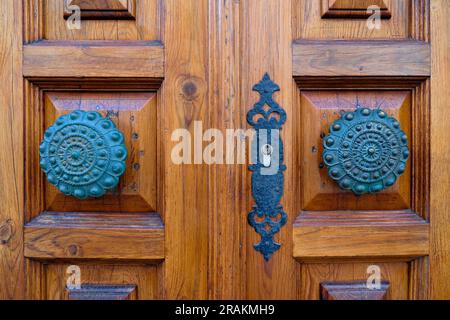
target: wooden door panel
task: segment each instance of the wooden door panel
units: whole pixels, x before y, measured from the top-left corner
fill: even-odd
[[[132,285],[84,285],[77,289],[66,289],[67,300],[129,300],[137,300],[137,290],[136,286]]]
[[[369,18],[374,12],[370,10],[366,10],[371,6],[377,6],[380,10],[380,18],[387,19],[391,18],[391,13],[386,3],[389,1],[379,0],[366,0],[322,0],[322,18],[339,18],[348,19]]]
[[[125,139],[125,144],[129,152],[126,167],[129,168],[121,179],[118,187],[107,195],[99,199],[79,200],[61,194],[56,188],[47,182],[45,188],[46,202],[45,206],[46,210],[59,212],[68,211],[127,212],[157,212],[157,141],[158,137],[157,120],[157,102],[155,93],[74,93],[54,92],[45,94],[44,122],[47,129],[60,116],[79,109],[87,111],[97,111],[110,118],[124,135]]]
[[[296,297],[320,299],[320,284],[329,281],[360,281],[367,279],[366,268],[371,263],[381,265],[384,280],[391,280],[387,270],[397,267],[391,284],[394,294],[387,294],[387,299],[424,298],[428,291],[429,217],[429,137],[430,105],[428,101],[431,68],[427,1],[378,1],[382,11],[381,29],[368,30],[366,18],[361,20],[362,2],[345,1],[247,1],[214,6],[215,60],[214,85],[225,90],[213,100],[220,110],[212,117],[215,121],[241,125],[247,111],[258,99],[251,89],[266,71],[282,89],[273,98],[286,110],[288,119],[282,132],[286,162],[285,189],[282,204],[290,221],[275,239],[283,247],[266,263],[252,246],[260,240],[238,217],[248,215],[252,205],[249,174],[230,166],[224,171],[214,168],[212,178],[221,179],[212,186],[219,200],[213,204],[214,214],[211,237],[213,278],[213,296],[225,298],[292,298],[294,289],[301,293]],[[374,109],[378,104],[390,114],[398,118],[410,139],[411,157],[406,172],[395,186],[376,195],[356,196],[340,190],[328,176],[321,160],[322,138],[328,127],[338,117],[340,110],[355,110],[358,101]],[[331,268],[335,265],[346,264],[350,266],[339,278],[326,274],[312,286],[302,279],[293,285],[292,276],[300,277],[300,268],[313,268],[318,263]],[[339,20],[323,17],[322,6],[324,2],[329,5],[328,10],[340,11]],[[247,108],[230,109],[236,99]],[[273,33],[279,37],[258,37],[254,35]],[[240,38],[234,36],[237,29],[243,34]],[[273,16],[269,12],[281,12]]]
[[[77,2],[81,9],[81,30],[71,30],[67,28],[63,10],[64,0],[52,1],[25,0],[25,12],[35,11],[35,15],[25,15],[28,27],[24,32],[27,41],[24,47],[25,107],[27,124],[24,128],[27,148],[26,165],[26,220],[24,242],[27,261],[28,296],[39,299],[156,299],[163,290],[159,287],[158,274],[165,257],[165,227],[160,213],[163,209],[161,197],[161,145],[160,135],[161,125],[158,92],[164,77],[165,51],[161,43],[159,1],[103,1]],[[75,110],[96,111],[112,120],[123,133],[128,153],[126,171],[117,188],[100,199],[79,200],[64,195],[48,182],[39,167],[39,145],[45,130],[55,122],[58,117]],[[66,288],[67,270],[69,265],[80,266],[82,289],[73,291]],[[131,13],[130,20],[120,20]]]
[[[295,76],[300,77],[364,77],[426,77],[430,75],[430,44],[423,41],[408,40],[406,41],[393,41],[389,42],[372,40],[352,41],[343,40],[335,41],[303,40],[304,39],[294,41],[294,56],[293,71]],[[340,86],[345,86],[345,82],[341,80]],[[382,55],[374,54],[378,52],[383,52]],[[326,79],[315,79],[319,81]]]
[[[47,299],[342,299],[422,299],[448,296],[447,187],[445,173],[447,77],[442,75],[447,58],[444,38],[448,8],[439,0],[385,0],[381,1],[317,0],[72,0],[72,5],[80,6],[81,28],[68,28],[71,13],[64,11],[67,0],[0,1],[0,31],[0,78],[4,85],[1,92],[0,146],[5,152],[0,169],[2,188],[0,218],[0,297]],[[247,129],[246,114],[259,97],[251,88],[267,72],[282,89],[273,96],[288,114],[282,132],[286,168],[282,204],[289,221],[274,239],[282,248],[267,262],[253,246],[261,240],[245,219],[253,206],[250,171],[243,165],[174,164],[171,160],[174,130],[185,129],[195,136],[195,121],[202,121],[203,129]],[[129,156],[119,187],[100,199],[80,201],[64,196],[48,183],[39,166],[39,145],[46,129],[60,116],[77,109],[96,110],[109,117],[124,133]],[[321,157],[323,136],[342,111],[352,111],[359,103],[372,109],[380,107],[398,119],[409,139],[410,155],[406,171],[394,186],[377,194],[358,196],[341,190],[328,176]],[[383,285],[375,294],[364,289],[368,266],[379,266]],[[370,29],[367,23],[369,3],[381,6],[381,28]],[[77,265],[81,270],[81,289],[67,289],[68,267]]]
[[[360,211],[340,211],[326,212],[322,211],[310,212],[303,211],[294,223],[294,257],[301,261],[317,261],[335,258],[350,259],[364,259],[368,257],[380,257],[384,258],[395,257],[405,259],[412,259],[425,256],[429,253],[429,224],[414,213],[406,211],[395,212],[387,211],[364,212]]]
[[[72,5],[78,5],[81,10],[81,29],[68,29],[66,25],[69,14],[64,11],[66,0],[33,0],[30,4],[30,10],[41,10],[46,18],[40,22],[43,34],[43,38],[49,40],[161,40],[160,28],[161,10],[161,2],[158,0],[116,0],[72,1]],[[126,3],[126,10],[123,9]]]
[[[297,175],[300,214],[294,222],[293,255],[299,263],[299,297],[303,299],[320,299],[321,284],[355,281],[362,284],[368,277],[366,270],[370,264],[380,265],[382,279],[391,282],[385,298],[389,299],[426,298],[428,284],[427,258],[430,244],[429,231],[429,179],[429,105],[430,45],[427,39],[428,26],[424,24],[414,25],[417,14],[427,21],[427,15],[422,2],[384,1],[391,15],[383,17],[380,30],[369,30],[364,19],[357,13],[358,8],[353,1],[329,1],[321,17],[319,4],[300,0],[293,0],[294,43],[293,54],[293,73],[298,87],[296,103],[296,143],[294,147],[300,169]],[[358,196],[343,191],[330,179],[321,159],[323,138],[333,121],[340,117],[340,112],[354,110],[357,105],[372,108],[380,107],[398,120],[410,140],[411,159],[404,174],[393,187],[377,194]],[[408,55],[412,58],[401,62]],[[360,292],[362,300],[366,293]],[[410,16],[409,9],[416,13]],[[346,293],[351,295],[349,286]]]
[[[65,85],[65,89],[72,88],[79,89],[79,81],[88,86],[95,79],[101,79],[103,83],[110,81],[116,81],[121,78],[141,78],[148,84],[155,80],[156,86],[152,88],[157,90],[164,75],[164,51],[160,42],[126,41],[50,41],[45,40],[24,46],[24,68],[23,72],[25,77],[34,79],[34,84],[38,80],[44,79],[51,82],[51,79],[59,78],[71,79]],[[138,79],[120,84],[123,89],[124,84],[132,85],[138,83]],[[84,77],[90,80],[78,79]]]
[[[88,213],[70,212],[66,213],[54,212],[47,212],[39,215],[25,226],[25,256],[29,258],[50,260],[55,259],[70,259],[74,261],[87,260],[108,260],[152,262],[158,263],[164,259],[164,226],[159,215],[155,213],[108,213],[96,212]]]
[[[78,5],[81,9],[85,10],[89,10],[110,11],[116,10],[118,11],[127,10],[128,4],[128,0],[93,0],[89,1],[83,0],[75,0],[69,1],[65,0],[67,5],[69,4]]]
[[[329,134],[329,129],[333,122],[339,118],[341,113],[355,110],[357,105],[375,109],[380,107],[401,122],[403,131],[411,137],[411,105],[410,92],[406,91],[347,91],[301,91],[300,106],[300,123],[297,127],[301,147],[302,171],[301,184],[303,199],[302,209],[312,211],[343,210],[394,210],[411,208],[411,201],[410,197],[411,189],[411,170],[409,164],[406,170],[395,186],[380,193],[356,197],[352,194],[339,188],[337,184],[328,177],[328,172],[322,161],[323,145],[322,137]]]
[[[347,282],[326,282],[321,284],[321,299],[324,300],[385,300],[387,297],[387,292],[390,285],[389,281],[381,281],[379,289],[371,289],[367,287],[367,283],[363,281],[351,281]]]
[[[206,172],[203,166],[181,166],[171,163],[171,135],[174,130],[184,128],[193,131],[194,121],[206,119],[208,95],[207,75],[208,59],[206,45],[207,41],[208,1],[149,0],[127,1],[127,10],[136,2],[135,14],[128,20],[120,19],[125,10],[114,7],[111,1],[98,1],[95,9],[79,1],[81,9],[81,29],[68,29],[63,10],[64,0],[24,0],[26,21],[24,55],[26,142],[27,146],[26,167],[26,245],[28,297],[61,299],[73,296],[89,298],[95,295],[116,297],[115,286],[137,286],[136,292],[131,295],[140,299],[165,298],[207,298],[207,244],[208,198]],[[40,170],[36,150],[45,129],[57,116],[73,109],[96,110],[99,104],[101,113],[109,115],[124,132],[130,155],[125,175],[118,190],[99,200],[77,201],[63,197],[47,184]],[[87,270],[95,269],[99,272],[82,272],[83,292],[66,292],[64,280],[67,276],[61,263],[68,261],[75,265],[88,265]],[[102,272],[110,273],[108,265],[119,264],[113,273],[119,276],[105,277]],[[145,277],[145,273],[156,275],[150,280],[140,280],[133,277]],[[46,284],[45,279],[59,278],[57,285]],[[125,281],[120,274],[131,274]]]
[[[67,271],[71,264],[52,264],[44,265],[45,285],[46,299],[53,300],[82,299],[80,300],[92,299],[91,295],[102,295],[107,300],[123,299],[125,290],[129,292],[129,296],[126,296],[127,300],[149,300],[158,299],[159,295],[158,290],[158,267],[154,266],[134,265],[117,265],[99,264],[95,265],[82,263],[78,264],[81,272],[82,287],[81,291],[67,289]],[[121,294],[117,293],[122,286]],[[95,299],[101,299],[100,296]],[[129,290],[134,287],[134,290]]]
[[[292,0],[293,25],[294,39],[371,39],[404,39],[408,38],[409,26],[416,18],[409,15],[410,9],[410,3],[416,6],[420,7],[419,1],[413,0],[409,1],[390,0],[378,1],[356,1],[326,0],[320,1],[298,0]],[[380,29],[371,29],[367,28],[367,7],[363,5],[369,2],[372,4],[379,5],[381,10],[385,7],[390,9],[380,11],[382,19]],[[359,10],[363,7],[365,10]],[[417,11],[417,7],[413,9]]]
[[[325,2],[330,8],[340,10],[365,10],[371,5],[375,5],[381,8],[382,9],[387,9],[387,6],[384,0],[326,0]]]
[[[68,9],[64,11],[64,17],[66,18],[70,17],[71,13],[70,6],[78,6],[80,9],[80,14],[83,19],[135,19],[136,15],[136,0],[93,0],[89,1],[83,0],[65,0],[65,7],[63,7]]]
[[[318,300],[322,298],[321,293],[321,287],[326,283],[353,282],[355,281],[366,284],[368,276],[367,269],[375,264],[380,268],[383,281],[389,282],[389,286],[387,290],[385,299],[390,300],[404,300],[408,299],[409,291],[409,280],[408,276],[409,268],[409,264],[405,262],[384,262],[382,263],[374,261],[375,262],[344,263],[314,264],[307,264],[299,265],[297,269],[298,279],[298,298],[304,300],[312,299],[313,300]],[[365,297],[354,296],[348,299],[360,300]]]

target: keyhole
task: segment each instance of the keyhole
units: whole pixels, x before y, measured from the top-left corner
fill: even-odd
[[[264,167],[270,167],[271,163],[271,157],[273,153],[273,148],[271,145],[267,144],[262,147],[263,163]]]

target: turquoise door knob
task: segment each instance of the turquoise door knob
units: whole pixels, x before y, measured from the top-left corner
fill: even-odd
[[[125,172],[128,153],[124,141],[124,136],[109,118],[105,118],[97,112],[87,112],[79,110],[60,117],[47,129],[40,147],[40,166],[45,173],[49,182],[57,187],[60,191],[66,195],[75,197],[79,199],[96,198],[104,196],[108,190],[115,188],[119,184],[119,179]]]
[[[328,169],[328,174],[330,178],[337,182],[342,189],[350,190],[357,195],[379,192],[394,185],[399,177],[405,172],[408,159],[410,154],[407,135],[401,130],[399,121],[388,116],[386,112],[380,109],[372,109],[359,107],[353,112],[345,113],[331,125],[328,136],[324,137],[323,142],[324,147],[323,160]]]

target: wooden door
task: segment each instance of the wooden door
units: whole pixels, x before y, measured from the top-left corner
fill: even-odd
[[[100,1],[32,0],[7,0],[0,3],[1,147],[3,151],[0,167],[0,298],[59,299],[411,299],[450,298],[450,253],[448,207],[448,120],[446,105],[449,97],[448,66],[448,2],[443,0],[323,1],[295,0],[119,0]],[[285,161],[283,207],[288,220],[274,239],[282,246],[267,261],[253,246],[261,240],[246,218],[252,207],[251,173],[246,164],[205,164],[199,159],[180,165],[173,162],[174,130],[186,129],[195,137],[198,120],[205,129],[249,129],[246,114],[260,98],[252,89],[267,72],[280,89],[273,97],[285,110],[288,118],[282,129]],[[97,111],[114,122],[123,133],[128,153],[125,173],[116,189],[98,200],[80,200],[64,195],[49,183],[40,169],[39,146],[45,131],[58,117],[76,110]],[[399,121],[410,142],[410,157],[404,173],[395,185],[380,193],[360,196],[340,189],[328,175],[322,159],[323,137],[342,111],[353,111],[358,104],[373,109],[380,107]],[[368,28],[366,8],[374,3],[380,10],[380,28]],[[366,284],[372,270],[380,270],[380,288],[368,291]],[[66,286],[80,277],[81,289]],[[64,12],[67,5],[76,11]],[[82,21],[77,29],[77,13]]]
[[[246,125],[246,114],[259,99],[258,94],[251,89],[267,71],[281,89],[273,98],[286,110],[287,120],[282,130],[286,168],[282,204],[289,220],[275,238],[281,247],[267,263],[254,246],[261,239],[242,217],[249,213],[254,203],[251,193],[251,175],[240,167],[214,168],[210,179],[216,200],[210,213],[214,216],[211,231],[212,298],[285,299],[421,299],[450,297],[448,265],[448,202],[443,194],[448,194],[448,177],[440,168],[448,168],[448,149],[442,140],[446,134],[443,98],[449,95],[447,76],[440,71],[448,68],[448,35],[443,38],[440,34],[448,21],[448,1],[338,1],[283,0],[279,1],[226,1],[215,7],[214,34],[217,38],[214,48],[213,80],[217,82],[217,96],[211,105],[220,111],[213,115],[215,123],[225,123],[224,127],[241,127]],[[355,110],[357,105],[372,109],[381,108],[399,120],[410,141],[410,159],[404,173],[394,186],[376,194],[359,196],[341,189],[328,175],[322,156],[325,134],[342,113]],[[381,28],[368,28],[367,7],[378,5]],[[380,274],[379,290],[367,290],[367,282],[378,270]]]
[[[2,163],[2,178],[6,192],[2,198],[2,243],[1,296],[37,299],[119,299],[207,298],[207,173],[202,166],[177,166],[170,161],[172,131],[178,128],[190,128],[192,120],[206,117],[208,55],[206,46],[208,34],[208,5],[206,1],[114,0],[109,1],[9,0],[2,3],[2,58],[3,76],[8,85],[4,91],[8,100],[1,100],[6,113],[2,120],[10,125],[7,144],[12,148]],[[95,111],[112,120],[123,134],[128,153],[125,172],[117,188],[100,199],[81,200],[64,195],[49,183],[39,167],[39,146],[46,130],[61,116],[76,110]],[[76,279],[81,279],[81,289],[71,285]],[[78,29],[76,24],[78,15],[82,19]],[[13,75],[14,83],[7,80]]]

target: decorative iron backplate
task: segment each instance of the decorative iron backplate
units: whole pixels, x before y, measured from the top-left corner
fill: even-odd
[[[102,197],[109,189],[115,188],[119,183],[119,179],[125,172],[125,163],[128,154],[124,142],[124,137],[112,121],[96,112],[87,112],[78,110],[70,114],[61,116],[54,124],[47,129],[40,147],[40,163],[42,170],[46,173],[48,181],[59,189],[62,193],[81,199]]]
[[[388,116],[386,112],[380,109],[371,109],[358,106],[354,112],[344,113],[339,120],[335,121],[330,128],[330,134],[323,139],[324,145],[323,160],[327,167],[329,176],[338,183],[342,189],[351,190],[354,194],[359,195],[378,192],[394,185],[398,177],[402,175],[405,171],[410,152],[408,146],[408,139],[406,134],[401,130],[399,121]]]
[[[252,88],[260,94],[260,99],[247,114],[247,121],[255,130],[256,135],[253,143],[252,164],[249,168],[252,172],[252,191],[256,204],[248,216],[248,222],[261,236],[261,242],[254,246],[264,257],[268,261],[274,253],[282,246],[274,241],[274,237],[287,222],[287,216],[280,204],[284,191],[284,172],[286,168],[284,161],[283,143],[279,133],[287,118],[286,113],[273,99],[273,93],[280,91],[280,87],[271,80],[268,74],[265,74],[262,80]]]

